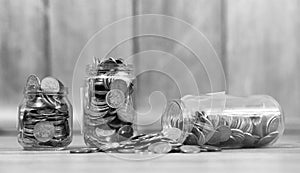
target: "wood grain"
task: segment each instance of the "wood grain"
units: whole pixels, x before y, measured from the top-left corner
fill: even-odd
[[[45,14],[44,3],[43,1],[29,0],[30,1],[15,0],[11,1],[7,0],[0,0],[0,64],[0,105],[6,106],[11,105],[16,108],[22,97],[22,92],[26,79],[29,74],[34,73],[41,77],[47,75],[49,71],[45,51],[47,48],[47,41],[45,37]]]
[[[299,46],[300,44],[299,23],[300,5],[299,1],[285,1],[281,0],[271,1],[245,1],[247,0],[237,1],[229,0],[227,5],[228,9],[227,34],[227,71],[228,75],[227,78],[229,89],[229,93],[236,95],[265,94],[273,96],[282,105],[286,118],[287,122],[299,121],[300,102],[300,81],[299,70],[300,58],[299,60],[300,52]]]
[[[30,172],[30,173],[49,172],[71,172],[75,173],[80,172],[120,172],[124,173],[147,172],[172,172],[176,173],[189,172],[215,172],[234,173],[247,172],[252,173],[253,171],[261,173],[292,172],[299,172],[300,150],[299,125],[296,132],[285,135],[270,148],[244,149],[225,150],[221,152],[213,153],[204,152],[197,154],[187,154],[177,153],[164,155],[138,154],[106,154],[102,153],[82,154],[69,154],[65,151],[57,152],[45,152],[23,151],[17,143],[14,136],[0,136],[0,169],[1,173]],[[73,141],[70,147],[84,146],[82,136],[75,136]]]
[[[86,1],[76,0],[67,0],[65,1],[55,0],[50,2],[50,14],[51,28],[50,28],[52,44],[51,59],[52,63],[51,64],[53,75],[61,79],[70,89],[72,86],[73,71],[81,51],[87,43],[94,35],[97,32],[104,28],[108,25],[116,21],[126,17],[131,16],[131,1],[127,1],[119,0],[115,1],[99,0]],[[87,61],[80,61],[86,63],[79,67],[83,68],[81,74],[82,75],[77,77],[84,79],[85,73],[85,65],[91,63],[93,56],[101,58],[114,46],[114,42],[119,40],[122,35],[127,34],[131,34],[132,30],[132,26],[128,27],[120,28],[114,28],[107,32],[105,36],[100,39],[95,38],[93,42],[85,49],[83,57]],[[132,51],[131,44],[124,44],[126,45],[114,51],[113,50],[114,56],[122,56],[122,54],[128,55],[127,54]]]
[[[189,94],[197,95],[200,93],[219,91],[226,89],[222,79],[224,73],[214,76],[217,82],[212,85],[208,73],[206,64],[198,61],[204,57],[213,58],[217,58],[216,56],[208,53],[210,49],[209,44],[201,34],[194,32],[192,27],[188,26],[190,24],[197,29],[210,41],[218,56],[222,58],[222,54],[221,46],[222,42],[221,1],[217,0],[210,1],[208,0],[202,0],[198,1],[194,0],[190,1],[179,0],[175,1],[169,0],[163,0],[151,1],[144,0],[140,1],[136,1],[136,15],[144,15],[138,20],[136,25],[137,29],[135,34],[140,35],[137,41],[139,52],[135,57],[138,61],[137,73],[139,73],[138,80],[137,108],[141,112],[149,112],[146,114],[138,116],[152,126],[156,120],[156,129],[160,123],[159,118],[163,112],[157,112],[153,113],[150,109],[163,110],[166,104],[162,102],[164,96],[166,100],[177,99],[184,95]],[[148,99],[153,91],[159,91],[164,95],[156,98]],[[202,54],[195,55],[196,50],[201,49]],[[220,66],[222,62],[218,59]],[[198,44],[204,42],[207,44]],[[152,35],[145,35],[151,33]]]

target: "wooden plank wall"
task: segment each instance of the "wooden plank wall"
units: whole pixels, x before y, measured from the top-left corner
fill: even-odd
[[[299,122],[300,102],[300,48],[299,50],[300,42],[300,1],[295,0],[285,1],[280,0],[268,1],[261,1],[257,0],[253,1],[242,0],[236,1],[232,0],[228,0],[227,9],[227,53],[226,57],[228,89],[230,93],[237,95],[262,94],[267,94],[273,96],[282,106],[288,123]]]
[[[154,1],[140,0],[119,0],[115,1],[101,0],[82,1],[78,0],[29,0],[25,1],[17,0],[0,0],[0,108],[6,108],[10,104],[14,110],[21,98],[23,86],[27,76],[31,73],[35,73],[41,77],[53,75],[59,78],[71,88],[73,69],[80,51],[91,36],[106,25],[128,16],[154,13],[168,15],[181,19],[195,26],[209,39],[216,51],[224,67],[227,81],[226,87],[221,81],[219,88],[227,87],[229,93],[235,95],[268,94],[276,98],[284,108],[287,122],[294,122],[299,120],[300,84],[299,73],[300,57],[300,22],[298,17],[300,13],[300,0],[251,1],[243,0],[238,1],[228,0],[193,0],[189,1],[179,0],[158,0]],[[120,52],[128,55],[151,48],[157,48],[169,52],[181,52],[180,56],[187,57],[188,53],[180,50],[176,45],[154,39],[145,40],[141,37],[128,45]],[[146,26],[157,25],[157,29],[166,32],[173,32],[175,25],[169,25],[154,22],[146,24]],[[198,74],[201,79],[206,79],[205,71],[194,64],[189,64],[189,69]],[[140,23],[133,23],[132,28],[124,28],[124,33],[142,33]],[[107,36],[109,44],[120,38],[120,30],[115,30]],[[150,75],[141,80],[139,88],[144,88],[155,79]],[[95,51],[106,50],[106,45],[100,45],[90,49]],[[141,66],[152,60],[149,58],[143,62],[135,61]],[[203,91],[207,91],[209,85],[201,84]],[[171,87],[162,83],[160,87],[170,88]],[[192,40],[188,33],[182,35]],[[170,89],[169,94],[175,93]],[[0,118],[8,115],[1,114]]]

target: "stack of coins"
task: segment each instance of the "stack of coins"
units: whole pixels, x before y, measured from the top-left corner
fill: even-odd
[[[205,112],[196,111],[193,115],[194,122],[191,127],[190,132],[186,135],[185,139],[184,144],[189,145],[202,145],[207,144],[224,148],[230,148],[253,147],[260,147],[265,146],[272,143],[277,139],[279,135],[280,113],[279,111],[273,112],[275,111],[265,111],[263,115],[259,115],[256,113],[244,115],[241,113],[233,112],[235,113],[225,112],[220,115],[208,114]],[[182,122],[178,121],[179,122],[173,122],[172,126],[182,130]]]
[[[133,79],[126,65],[122,59],[107,58],[100,61],[101,60],[95,58],[93,66],[93,70],[90,71],[90,75],[87,79],[87,92],[84,107],[84,138],[87,145],[96,147],[94,143],[103,145],[107,143],[117,142],[125,140],[133,136],[134,132],[133,123],[135,119],[132,96],[134,88]]]
[[[28,77],[27,83],[25,89],[25,94],[24,103],[21,104],[19,108],[19,135],[18,139],[20,144],[26,149],[45,148],[58,148],[67,146],[72,140],[71,134],[72,109],[70,105],[66,99],[63,93],[64,87],[62,83],[58,80],[52,77],[46,77],[40,82],[39,77],[32,75]]]

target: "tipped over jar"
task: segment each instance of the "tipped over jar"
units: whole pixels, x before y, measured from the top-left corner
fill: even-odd
[[[100,60],[95,58],[93,64],[87,66],[87,76],[85,80],[85,85],[82,96],[83,104],[83,128],[84,140],[87,146],[94,147],[100,147],[106,144],[120,142],[126,140],[134,135],[135,131],[135,112],[133,106],[134,78],[132,73],[133,69],[131,65],[126,64],[122,59],[106,58]]]
[[[174,100],[169,103],[162,117],[162,125],[163,129],[176,128],[180,129],[181,134],[177,141],[189,145],[202,145],[207,144],[224,148],[240,148],[263,147],[273,144],[283,133],[284,129],[284,118],[282,110],[280,106],[276,100],[269,96],[263,95],[256,95],[248,97],[236,97],[220,93],[198,96],[188,95],[178,100]]]

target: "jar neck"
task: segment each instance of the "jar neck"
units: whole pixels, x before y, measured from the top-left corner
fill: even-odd
[[[163,129],[172,128],[177,128],[181,130],[182,132],[181,136],[180,137],[177,142],[183,143],[188,134],[189,133],[190,133],[192,129],[192,125],[191,121],[192,121],[191,117],[191,113],[186,107],[183,101],[179,100],[174,100],[170,102],[169,102],[164,113],[162,117],[162,127]]]
[[[51,96],[67,96],[68,93],[66,91],[62,92],[56,92],[58,93],[50,92],[39,92],[41,91],[33,92],[28,92],[24,91],[24,95],[27,96],[25,95],[32,96],[44,95]]]

